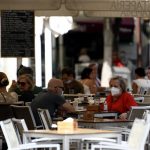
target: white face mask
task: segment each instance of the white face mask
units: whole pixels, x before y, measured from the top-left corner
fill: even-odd
[[[120,93],[120,89],[115,87],[113,87],[112,86],[111,91],[112,96],[117,95],[121,94]]]
[[[66,84],[70,84],[72,81],[73,80],[69,80],[65,81]]]

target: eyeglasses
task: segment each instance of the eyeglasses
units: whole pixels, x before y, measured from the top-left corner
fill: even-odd
[[[119,87],[115,85],[114,85],[110,85],[110,87]]]
[[[17,84],[23,86],[27,85],[26,84],[26,82],[22,82],[18,81]]]

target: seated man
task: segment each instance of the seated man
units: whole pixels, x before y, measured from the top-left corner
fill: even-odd
[[[145,77],[146,73],[145,75],[145,69],[141,67],[139,67],[135,69],[135,80],[133,80],[132,85],[132,91],[133,89],[132,93],[135,94],[146,94],[147,93],[149,88],[150,88],[150,80],[146,79]]]
[[[75,80],[75,73],[69,68],[64,68],[62,71],[62,78],[64,85],[64,93],[67,94],[73,94],[84,93],[84,88],[83,86],[79,81]]]
[[[36,121],[37,125],[40,125],[40,119],[38,115],[37,108],[46,109],[48,109],[50,114],[52,118],[53,119],[57,110],[60,109],[66,112],[67,113],[75,112],[75,111],[72,105],[69,104],[71,103],[67,103],[63,97],[60,95],[62,95],[63,83],[60,79],[56,79],[54,78],[50,80],[49,81],[47,91],[45,92],[40,93],[37,97],[35,97],[31,103],[31,107]]]

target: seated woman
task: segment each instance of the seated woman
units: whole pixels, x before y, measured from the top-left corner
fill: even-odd
[[[96,94],[97,90],[97,89],[92,79],[90,79],[90,77],[92,73],[92,69],[87,67],[86,69],[85,67],[81,73],[81,78],[80,82],[81,82],[84,88],[84,93],[87,94]]]
[[[108,110],[109,111],[114,111],[119,113],[120,114],[119,118],[124,119],[128,118],[127,117],[127,112],[130,110],[131,106],[137,106],[137,104],[132,95],[126,91],[126,85],[125,80],[121,77],[118,76],[116,77],[111,78],[109,84],[111,89],[109,90],[111,91],[110,95],[108,95],[106,99]]]
[[[35,80],[34,82],[33,78],[34,80],[33,71],[31,67],[28,67],[21,65],[17,71],[17,79],[21,78],[20,77],[20,76],[28,74],[27,77],[28,75],[31,77],[28,77],[32,80],[33,80],[34,85],[32,91],[33,94],[36,95],[41,92],[43,91],[42,87],[36,86],[35,84]],[[22,92],[19,87],[17,83],[17,81],[13,80],[12,79],[12,83],[9,89],[9,92],[15,92],[19,95],[23,94],[22,93]]]
[[[0,102],[2,102],[13,103],[18,101],[18,97],[17,93],[13,92],[8,92],[6,88],[9,84],[9,82],[8,78],[6,74],[2,72],[0,72]]]
[[[31,100],[34,99],[35,95],[33,90],[35,85],[34,82],[33,77],[29,74],[22,74],[24,75],[20,75],[18,78],[17,85],[20,91],[21,92],[19,97],[19,101],[29,102],[33,101]]]

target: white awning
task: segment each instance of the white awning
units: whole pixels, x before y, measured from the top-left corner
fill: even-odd
[[[61,7],[57,10],[44,10],[46,11],[41,10],[35,11],[35,15],[38,16],[48,16],[46,17],[51,16],[78,16],[78,12],[79,11],[66,9],[65,4],[61,4]]]
[[[61,0],[0,0],[0,10],[55,10],[60,8],[61,4]]]
[[[116,12],[125,11],[139,11],[141,12],[146,11],[150,11],[150,1],[148,0],[66,0],[66,8],[72,10],[91,11],[118,11]]]

